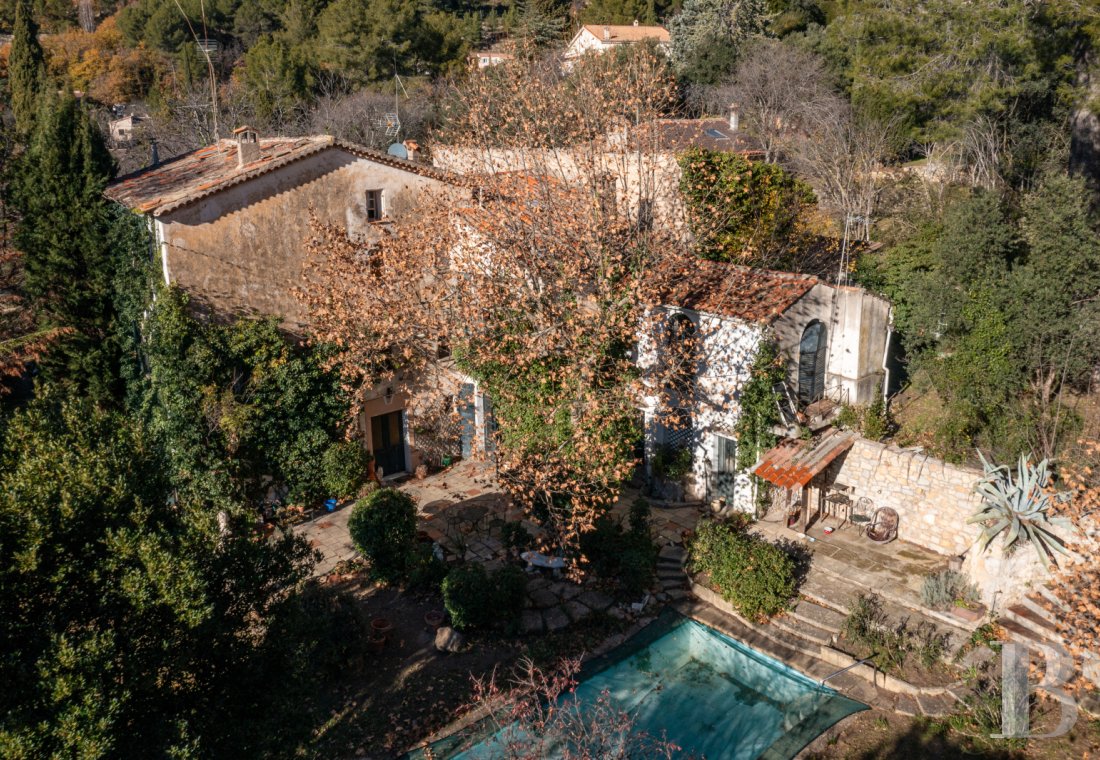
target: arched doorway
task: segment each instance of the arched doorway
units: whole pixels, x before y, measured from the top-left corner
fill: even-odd
[[[822,398],[824,394],[827,356],[827,338],[826,327],[822,322],[815,320],[805,327],[800,343],[798,375],[798,398],[801,405],[806,406]]]

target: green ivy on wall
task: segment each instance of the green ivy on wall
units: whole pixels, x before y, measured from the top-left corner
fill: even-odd
[[[697,254],[706,259],[760,266],[789,267],[792,263],[785,260],[785,253],[798,221],[804,210],[816,202],[812,188],[775,164],[752,161],[736,153],[692,148],[678,158],[682,172],[680,189],[685,200],[688,221],[696,240]]]
[[[774,386],[786,379],[786,370],[775,343],[767,341],[761,343],[751,368],[751,378],[741,391],[740,400],[740,411],[736,431],[738,441],[737,466],[742,470],[752,466],[760,454],[775,445],[778,439],[772,428],[781,421]]]

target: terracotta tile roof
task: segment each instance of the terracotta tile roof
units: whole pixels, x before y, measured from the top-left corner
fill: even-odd
[[[449,173],[325,135],[317,136],[264,138],[259,140],[261,157],[242,167],[238,165],[236,140],[224,139],[215,144],[182,155],[153,167],[146,168],[117,179],[105,190],[107,197],[133,210],[158,216],[330,148],[339,148],[372,161],[445,181],[453,179]]]
[[[739,265],[685,257],[675,277],[668,280],[671,284],[659,289],[658,298],[662,305],[686,308],[718,315],[734,317],[752,322],[769,323],[787,310],[820,281],[815,276],[755,268]]]
[[[671,34],[664,28],[659,26],[586,24],[582,27],[602,42],[606,44],[631,43],[647,39],[655,39],[659,42],[669,42]],[[604,35],[604,29],[608,30],[610,38],[605,40]]]
[[[755,475],[779,487],[792,488],[804,486],[838,457],[852,447],[857,437],[855,432],[829,428],[826,432],[808,441],[785,439],[765,454],[751,470]]]
[[[694,147],[717,151],[725,151],[741,153],[752,157],[763,156],[763,149],[757,139],[741,130],[731,130],[727,119],[718,118],[708,119],[664,119],[657,122],[659,144],[664,149],[678,152]]]

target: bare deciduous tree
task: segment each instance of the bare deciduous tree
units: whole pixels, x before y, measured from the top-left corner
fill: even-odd
[[[515,500],[540,518],[557,546],[575,552],[578,538],[617,499],[619,486],[631,473],[640,387],[631,349],[646,313],[647,293],[680,249],[672,229],[660,220],[650,224],[651,210],[677,192],[654,127],[674,101],[674,82],[658,52],[638,47],[624,56],[587,56],[566,76],[554,62],[497,66],[455,87],[445,103],[450,118],[441,139],[451,151],[451,163],[464,165],[469,193],[462,199],[454,190],[420,198],[415,213],[398,221],[375,243],[349,241],[343,229],[317,226],[311,244],[310,285],[302,293],[318,337],[339,346],[350,386],[362,390],[384,381],[410,394],[410,420],[446,409],[458,370],[478,379],[491,396],[498,425],[500,478]],[[438,344],[452,347],[458,365],[436,361]]]
[[[831,97],[832,92],[822,59],[813,53],[777,40],[764,38],[754,41],[741,58],[730,80],[715,90],[711,97],[711,106],[719,106],[722,112],[731,106],[739,115],[742,124],[761,144],[767,162],[775,162],[781,152],[804,127],[803,118],[815,111],[816,104]]]
[[[502,684],[495,671],[488,677],[475,679],[471,709],[484,713],[495,733],[489,741],[494,756],[507,760],[538,760],[549,757],[559,757],[564,760],[619,760],[630,758],[641,760],[667,760],[679,754],[679,747],[665,740],[650,736],[638,730],[632,716],[613,702],[607,690],[589,699],[578,699],[574,692],[580,667],[580,660],[565,660],[552,670],[539,669],[530,659],[522,659]]]
[[[894,179],[884,164],[894,150],[895,125],[856,115],[847,101],[833,96],[804,104],[799,120],[804,129],[793,142],[793,157],[796,167],[813,185],[822,206],[834,214],[842,231],[842,270],[839,276],[842,281],[846,276],[846,256],[851,240],[870,241],[870,233],[884,192]]]

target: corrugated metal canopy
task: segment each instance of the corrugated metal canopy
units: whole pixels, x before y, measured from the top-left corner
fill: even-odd
[[[855,432],[831,428],[811,440],[785,439],[763,456],[761,460],[752,470],[755,475],[775,485],[785,488],[803,487],[839,456],[852,447],[857,436]]]

